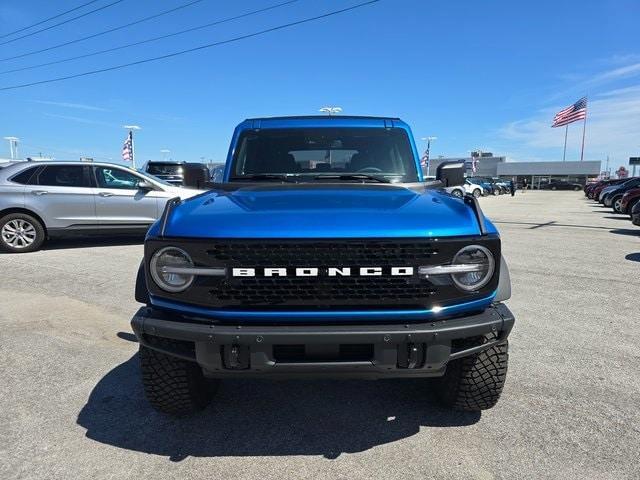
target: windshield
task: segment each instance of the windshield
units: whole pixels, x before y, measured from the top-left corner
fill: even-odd
[[[157,163],[149,163],[147,167],[147,173],[154,175],[181,175],[183,171],[181,164]]]
[[[395,182],[418,182],[417,171],[410,142],[405,129],[363,128],[292,128],[290,129],[269,129],[246,132],[240,137],[232,170],[231,180],[237,180],[255,178],[267,179],[279,176],[290,176],[301,181],[310,181],[324,179],[335,179],[347,181],[362,181],[379,178]]]

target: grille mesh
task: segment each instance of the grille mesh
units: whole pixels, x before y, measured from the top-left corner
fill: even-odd
[[[398,266],[428,263],[429,259],[438,254],[438,250],[434,245],[425,242],[417,243],[385,242],[334,242],[276,243],[272,242],[260,243],[238,243],[217,244],[207,250],[207,254],[211,259],[224,265],[243,266],[295,267],[336,265],[337,266]]]
[[[399,301],[409,303],[428,297],[437,291],[426,279],[409,279],[397,277],[321,277],[291,278],[273,277],[275,278],[244,279],[224,283],[209,292],[216,301],[237,303],[247,305],[276,304],[302,301],[306,303],[336,305],[356,302],[364,304],[377,302],[392,303]]]

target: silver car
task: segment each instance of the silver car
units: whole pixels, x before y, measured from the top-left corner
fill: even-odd
[[[187,198],[201,193],[201,191],[174,186],[152,176],[118,165],[106,163],[66,162],[23,162],[12,164],[0,169],[0,249],[12,252],[25,252],[37,250],[47,238],[71,234],[88,234],[143,233],[162,213],[167,200],[174,197]]]

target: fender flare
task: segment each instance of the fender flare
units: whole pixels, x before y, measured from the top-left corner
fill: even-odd
[[[509,269],[504,256],[501,255],[500,264],[499,282],[496,294],[495,301],[499,302],[507,300],[511,297],[511,285]]]
[[[146,274],[145,269],[144,260],[142,260],[139,267],[137,274],[135,288],[135,299],[137,302],[149,305],[150,301],[146,279]]]

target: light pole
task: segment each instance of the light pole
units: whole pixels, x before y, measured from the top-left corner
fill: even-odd
[[[337,106],[326,106],[319,109],[320,112],[328,114],[330,116],[342,112],[342,108]]]
[[[168,149],[161,149],[160,152],[162,155],[163,161],[165,161],[167,160],[167,156],[170,152],[170,150]]]
[[[141,130],[141,127],[137,125],[123,125],[123,128],[129,130],[131,137],[131,160],[133,169],[136,170],[135,157],[134,143],[133,136],[133,131],[136,131]]]
[[[17,158],[18,156],[18,146],[19,138],[17,137],[12,136],[8,136],[3,138],[9,142],[10,150],[10,155],[12,160]]]
[[[426,136],[428,137],[423,137],[420,139],[427,142],[427,148],[425,152],[425,159],[427,175],[430,175],[430,148],[431,142],[437,140],[437,136]]]

